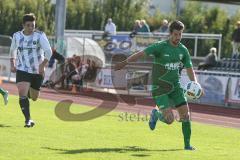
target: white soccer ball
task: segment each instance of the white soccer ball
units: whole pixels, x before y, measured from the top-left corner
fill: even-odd
[[[184,93],[187,98],[192,100],[200,98],[200,97],[202,93],[202,89],[200,84],[196,82],[192,81],[191,81],[189,82],[188,82],[184,88]]]

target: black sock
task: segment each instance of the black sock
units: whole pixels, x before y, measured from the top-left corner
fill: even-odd
[[[30,95],[30,90],[29,88],[27,97],[30,98],[31,98]]]
[[[30,114],[29,105],[29,101],[28,97],[22,96],[24,97],[20,97],[19,102],[22,112],[23,113],[25,118],[25,122],[28,122],[30,119]]]

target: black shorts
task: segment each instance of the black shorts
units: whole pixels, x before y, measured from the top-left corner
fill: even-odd
[[[39,74],[35,74],[29,73],[23,71],[17,70],[16,75],[16,83],[21,82],[28,82],[30,83],[30,87],[36,90],[40,90],[40,88],[42,84],[43,80],[43,76]]]

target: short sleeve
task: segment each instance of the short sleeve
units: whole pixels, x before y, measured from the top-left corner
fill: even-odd
[[[12,58],[16,58],[16,51],[17,47],[16,40],[16,32],[13,36],[10,49],[10,57]]]
[[[43,33],[41,34],[40,43],[41,47],[44,51],[51,50],[51,47],[45,33]]]
[[[50,59],[52,55],[52,50],[48,40],[45,33],[42,33],[41,35],[40,42],[41,48],[44,50],[45,54],[44,54],[46,59],[49,60],[50,60]]]
[[[145,55],[151,56],[150,55],[156,56],[159,51],[161,51],[161,47],[160,47],[159,43],[154,43],[152,44],[146,48],[144,50]]]
[[[182,62],[183,63],[185,68],[191,68],[193,66],[192,63],[190,55],[187,48],[185,46],[184,48],[183,51],[184,49],[184,54]]]

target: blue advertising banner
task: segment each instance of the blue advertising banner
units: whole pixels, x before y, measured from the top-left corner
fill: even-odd
[[[201,85],[205,93],[203,97],[201,97],[200,102],[205,103],[217,104],[222,105],[225,103],[225,97],[228,81],[228,77],[224,76],[208,75],[199,75],[199,82]]]
[[[197,101],[198,103],[209,104],[220,105],[224,105],[226,100],[226,96],[228,81],[228,76],[223,75],[213,74],[206,73],[196,72],[197,79],[204,91],[204,96],[203,96],[198,100]],[[181,78],[181,83],[184,87],[189,80],[187,74],[185,70],[183,70]]]
[[[132,43],[132,39],[128,36],[130,35],[113,35],[115,36],[110,36],[110,38],[106,44],[105,43],[104,50],[105,52],[109,52],[113,54],[129,54],[131,51]]]
[[[238,77],[231,77],[229,78],[228,91],[227,101],[229,102],[236,103],[240,104],[240,76]]]

